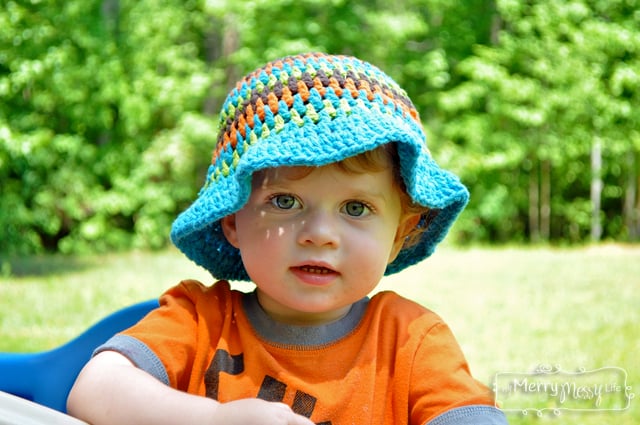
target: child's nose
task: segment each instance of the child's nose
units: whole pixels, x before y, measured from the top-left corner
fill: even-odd
[[[327,212],[322,210],[316,210],[306,214],[301,224],[298,236],[298,242],[303,245],[330,246],[338,248],[340,241],[338,218]]]

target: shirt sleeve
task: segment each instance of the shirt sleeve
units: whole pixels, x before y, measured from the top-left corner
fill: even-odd
[[[169,379],[165,368],[158,356],[143,343],[137,339],[123,334],[117,334],[100,346],[93,352],[93,356],[105,351],[115,351],[127,357],[135,366],[151,375],[163,383],[169,386]]]
[[[137,366],[174,388],[185,390],[189,384],[199,345],[202,341],[202,318],[199,313],[207,303],[207,298],[217,289],[224,293],[226,282],[220,282],[210,289],[196,281],[184,281],[164,293],[159,301],[160,306],[151,312],[137,324],[115,336],[104,345],[98,348],[96,352],[111,350],[119,352],[127,357]],[[210,310],[214,317],[218,306],[209,304],[204,310]],[[209,339],[208,333],[205,338]]]
[[[443,424],[456,423],[493,424],[494,422],[483,422],[479,419],[486,415],[504,417],[504,414],[495,407],[494,397],[490,389],[473,378],[463,354],[455,338],[447,325],[438,321],[426,331],[416,351],[411,374],[410,407],[411,423],[420,424]],[[467,422],[460,422],[467,417],[472,418]]]
[[[429,425],[507,425],[508,423],[503,412],[495,407],[484,405],[470,405],[452,409],[438,416],[426,424]]]

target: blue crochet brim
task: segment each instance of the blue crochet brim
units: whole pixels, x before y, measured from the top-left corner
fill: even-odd
[[[171,237],[174,244],[193,261],[206,269],[217,279],[238,280],[250,280],[243,266],[239,251],[227,242],[220,226],[220,219],[241,209],[250,195],[252,174],[258,170],[271,167],[301,165],[312,166],[322,166],[375,148],[386,143],[397,142],[403,176],[409,194],[415,202],[432,209],[430,216],[423,219],[428,222],[428,228],[417,243],[402,249],[397,257],[386,269],[386,274],[395,273],[426,258],[432,254],[468,201],[469,193],[454,174],[440,168],[434,161],[427,150],[422,129],[415,121],[369,109],[310,125],[299,126],[293,122],[287,123],[281,132],[273,132],[245,152],[229,175],[216,180],[214,184],[206,183],[195,202],[176,219],[172,226]],[[207,178],[208,183],[214,170],[211,165]]]

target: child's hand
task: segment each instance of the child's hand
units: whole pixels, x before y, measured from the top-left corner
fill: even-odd
[[[297,414],[292,411],[290,407],[282,403],[270,402],[259,399],[244,399],[220,404],[216,410],[213,420],[215,424],[238,425],[314,425],[314,423],[305,417]]]

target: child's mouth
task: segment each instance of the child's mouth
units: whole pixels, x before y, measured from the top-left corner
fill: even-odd
[[[326,286],[331,284],[341,274],[337,271],[319,264],[306,264],[293,267],[291,270],[294,275],[302,282],[309,285],[316,286]]]
[[[320,266],[316,266],[306,265],[305,266],[301,266],[297,268],[302,271],[307,273],[318,274],[324,274],[335,273],[335,271],[325,267]]]

